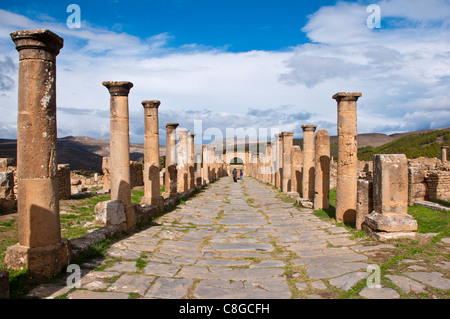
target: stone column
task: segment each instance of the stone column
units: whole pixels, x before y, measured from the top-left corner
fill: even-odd
[[[356,218],[357,198],[357,181],[358,177],[357,168],[358,161],[357,156],[357,143],[356,139],[357,131],[357,122],[356,101],[363,95],[360,93],[345,93],[339,92],[332,97],[337,101],[337,123],[338,145],[337,177],[336,194],[336,221],[354,223]]]
[[[178,129],[177,131],[179,139],[177,147],[177,166],[178,192],[186,192],[189,188],[188,174],[188,170],[189,154],[188,153],[190,148],[189,137],[189,129]]]
[[[272,147],[271,143],[267,143],[266,146],[266,153],[264,167],[264,174],[265,180],[267,183],[271,183],[271,179],[272,173],[271,175],[272,167]]]
[[[188,181],[189,189],[190,189],[194,190],[195,188],[196,183],[195,178],[195,168],[194,164],[195,160],[194,157],[195,153],[195,149],[194,138],[196,134],[194,133],[190,133],[189,138],[189,153],[188,177]]]
[[[277,164],[276,175],[276,187],[280,189],[281,189],[282,185],[283,167],[282,168],[283,162],[283,132],[279,134],[275,134],[277,149],[277,156],[276,160]]]
[[[395,238],[404,237],[415,237],[414,233],[410,232],[417,230],[418,225],[415,219],[407,213],[408,209],[408,165],[406,156],[403,154],[378,154],[373,156],[373,212],[366,216],[364,223],[362,226],[365,231],[381,240],[393,238],[392,234],[386,233],[394,233]]]
[[[122,82],[110,81],[101,83],[108,89],[110,96],[110,169],[111,191],[111,200],[121,200],[124,205],[127,221],[127,231],[131,230],[136,224],[136,218],[134,208],[131,204],[131,186],[130,163],[129,123],[128,97],[130,89],[134,86],[131,82]]]
[[[202,172],[202,166],[201,168],[202,162],[202,155],[198,154],[196,157],[196,185],[197,187],[201,187],[203,185]]]
[[[300,194],[302,191],[301,185],[302,181],[302,169],[303,159],[302,152],[300,146],[296,145],[295,144],[292,148],[292,170],[291,168],[292,174],[292,191],[296,192]]]
[[[330,135],[325,129],[321,129],[317,131],[315,138],[315,175],[314,188],[315,192],[314,197],[314,209],[316,210],[329,208],[330,175]]]
[[[211,152],[211,157],[210,155],[211,163],[211,180],[214,181],[217,179],[217,172],[216,157],[215,150],[216,152],[216,147],[212,147]]]
[[[442,146],[441,149],[441,161],[444,163],[448,162],[447,161],[447,154],[449,146]]]
[[[291,191],[292,185],[291,175],[292,165],[292,159],[291,155],[293,142],[293,138],[294,132],[282,132],[283,148],[283,170],[282,187],[282,191],[286,193]]]
[[[209,179],[209,152],[207,146],[208,145],[202,145],[202,151],[203,155],[202,162],[203,165],[202,170],[202,181],[203,185],[209,184],[210,180]]]
[[[58,274],[62,268],[68,264],[71,258],[70,242],[61,238],[58,192],[57,157],[56,83],[56,57],[63,46],[63,39],[45,28],[39,30],[23,30],[10,33],[19,54],[18,101],[17,143],[17,179],[18,243],[8,248],[5,257],[5,262],[8,268],[18,270],[26,266],[33,276],[47,278]]]
[[[168,197],[177,197],[177,176],[176,153],[176,129],[179,124],[177,123],[167,123],[166,126],[166,149],[165,172],[165,195]]]
[[[314,192],[315,158],[315,148],[314,133],[317,127],[316,125],[302,125],[301,127],[303,130],[303,164],[302,187],[302,198],[313,200],[314,198]]]
[[[145,127],[144,146],[144,196],[141,200],[141,204],[148,205],[157,205],[161,211],[163,209],[164,201],[160,195],[159,156],[159,134],[158,111],[160,105],[160,101],[153,100],[155,101],[143,101],[142,104],[144,108],[144,123]]]

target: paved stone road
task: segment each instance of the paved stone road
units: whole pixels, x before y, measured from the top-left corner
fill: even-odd
[[[310,209],[298,209],[279,198],[279,191],[250,178],[234,183],[231,178],[226,177],[210,185],[206,190],[156,221],[160,225],[150,227],[115,243],[107,253],[113,259],[92,261],[82,266],[82,289],[72,290],[61,284],[43,285],[31,292],[29,296],[54,297],[64,294],[70,299],[85,298],[190,298],[321,298],[320,293],[329,290],[340,291],[349,289],[359,281],[367,276],[368,257],[376,251],[394,249],[390,244],[378,244],[371,246],[364,246],[349,238],[348,230],[315,217]],[[399,298],[392,288],[377,289],[376,297]],[[360,293],[370,299],[371,291],[366,289]],[[91,269],[103,264],[101,271]]]

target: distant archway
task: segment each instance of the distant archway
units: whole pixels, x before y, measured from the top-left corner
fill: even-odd
[[[244,163],[244,161],[239,157],[234,157],[230,160],[229,164],[232,165],[243,165]]]

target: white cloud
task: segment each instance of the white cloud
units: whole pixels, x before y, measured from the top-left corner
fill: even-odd
[[[449,30],[445,21],[449,18],[450,6],[447,2],[434,0],[432,5],[440,6],[440,13],[423,8],[420,1],[408,1],[409,6],[403,12],[404,0],[387,0],[379,3],[383,19],[392,24],[399,18],[404,19],[400,27],[371,30],[366,25],[366,4],[339,2],[333,6],[323,7],[309,17],[308,23],[302,29],[312,41],[283,51],[253,51],[238,53],[228,52],[226,47],[213,48],[194,43],[171,47],[173,36],[169,33],[156,34],[145,39],[121,32],[116,32],[84,22],[81,30],[69,29],[63,24],[52,21],[33,21],[24,16],[0,10],[0,112],[7,115],[0,126],[0,137],[14,138],[17,107],[17,75],[18,55],[8,34],[16,29],[46,27],[65,38],[65,46],[58,57],[57,95],[59,136],[78,135],[109,138],[109,93],[100,83],[110,80],[126,80],[135,83],[130,93],[130,134],[133,142],[143,142],[143,115],[142,100],[160,99],[160,128],[164,131],[166,122],[176,122],[192,130],[195,120],[202,120],[204,128],[220,127],[224,133],[226,127],[259,128],[278,127],[282,130],[294,130],[296,137],[301,137],[301,124],[316,124],[336,135],[336,102],[330,97],[338,91],[352,91],[364,93],[358,102],[358,129],[360,133],[402,131],[450,125],[449,119],[450,101]],[[8,62],[13,61],[16,68],[10,69]]]

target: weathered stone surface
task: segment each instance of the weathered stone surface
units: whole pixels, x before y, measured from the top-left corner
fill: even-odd
[[[352,273],[346,274],[345,275],[335,278],[332,279],[328,282],[332,285],[340,289],[342,289],[346,291],[350,290],[352,287],[362,279],[366,278],[369,274],[366,272],[356,272]]]
[[[152,276],[142,275],[136,275],[124,274],[116,281],[107,288],[108,291],[117,292],[133,293],[137,293],[143,296],[147,290],[155,279],[156,278]]]
[[[415,281],[403,276],[393,275],[386,275],[386,277],[390,279],[390,280],[404,291],[407,293],[411,292],[418,293],[423,292],[425,287],[425,286]]]
[[[399,299],[400,295],[394,290],[390,288],[371,288],[365,287],[359,294],[359,295],[365,298],[370,299]]]
[[[191,279],[182,279],[166,278],[160,277],[162,278],[157,279],[153,285],[152,285],[144,297],[149,298],[154,298],[175,299],[179,299],[186,295],[190,286],[194,283]]]
[[[387,215],[378,213],[374,211],[365,217],[365,223],[372,229],[377,231],[392,232],[404,232],[413,231],[417,230],[418,225],[416,220],[412,216],[407,214],[391,215]]]
[[[357,132],[357,120],[356,101],[363,95],[360,93],[355,93],[337,92],[332,98],[336,100],[337,104],[338,121],[337,122],[338,148],[337,175],[336,198],[336,220],[339,222],[348,222],[353,223],[356,217],[357,195],[357,165],[358,161],[357,156],[357,142],[356,138]]]
[[[64,286],[56,284],[43,284],[31,290],[27,293],[26,297],[32,298],[47,299],[53,299],[59,296],[67,294],[70,290],[69,286]]]
[[[7,172],[0,172],[0,207],[8,208],[13,208],[16,204],[14,194],[14,173],[11,171]]]
[[[362,224],[368,214],[370,214],[373,210],[373,180],[366,180],[358,179],[357,186],[357,199],[356,222],[356,228],[361,229]]]
[[[415,279],[416,280],[433,287],[439,289],[450,289],[450,280],[445,278],[444,279],[442,274],[438,272],[405,272],[404,274]]]
[[[111,200],[107,201],[100,202],[96,205],[94,210],[95,212],[96,221],[105,225],[120,225],[126,222],[126,216],[123,202],[120,200]]]

